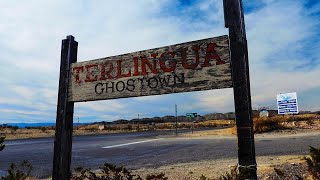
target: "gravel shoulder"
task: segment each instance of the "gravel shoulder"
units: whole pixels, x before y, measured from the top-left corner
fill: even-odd
[[[227,172],[230,172],[230,169],[238,163],[238,159],[234,158],[235,159],[226,159],[206,161],[201,161],[189,163],[182,163],[154,168],[146,168],[134,170],[134,173],[144,176],[146,176],[146,174],[163,172],[169,179],[184,180],[192,180],[199,179],[200,175],[204,175],[210,179],[216,179]],[[258,178],[264,180],[275,179],[296,179],[294,175],[298,175],[308,180],[307,166],[303,158],[306,155],[300,154],[295,155],[269,156],[259,156],[256,158],[257,162]],[[292,138],[314,135],[320,135],[320,130],[316,129],[295,129],[293,130],[286,130],[276,131],[255,135],[255,139],[258,140],[286,137],[294,137]],[[202,131],[200,132],[180,134],[180,138],[236,138],[236,135],[232,134],[232,128],[226,128],[226,129]],[[275,173],[274,168],[280,169],[282,171],[288,176],[285,177],[280,177]]]

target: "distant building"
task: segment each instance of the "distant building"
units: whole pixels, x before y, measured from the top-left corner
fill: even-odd
[[[261,109],[259,113],[259,116],[262,117],[269,117],[269,113],[267,109]]]

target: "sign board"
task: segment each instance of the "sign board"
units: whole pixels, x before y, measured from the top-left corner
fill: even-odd
[[[279,94],[278,93],[277,98],[278,114],[295,114],[299,113],[298,108],[297,96],[296,92],[294,92],[290,93]]]
[[[197,113],[186,113],[186,117],[188,118],[192,118],[197,117]]]
[[[72,142],[74,102],[88,101],[163,94],[204,90],[234,87],[234,99],[238,141],[238,153],[239,171],[249,175],[245,179],[257,179],[257,164],[256,164],[252,116],[250,85],[247,43],[245,27],[242,4],[242,0],[223,0],[225,27],[229,29],[229,36],[223,36],[195,41],[153,49],[77,63],[78,42],[74,40],[74,36],[68,36],[62,41],[60,71],[55,137],[52,178],[53,180],[70,179],[72,151]]]
[[[178,44],[159,48],[141,51],[122,55],[103,58],[90,61],[74,63],[71,66],[71,77],[69,87],[68,102],[74,102],[100,100],[130,97],[144,96],[165,94],[183,92],[206,90],[232,87],[229,47],[229,40],[227,35],[223,36]]]

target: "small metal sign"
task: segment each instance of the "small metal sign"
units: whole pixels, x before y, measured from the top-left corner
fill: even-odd
[[[278,114],[297,114],[299,113],[298,109],[298,105],[297,96],[296,92],[291,92],[293,93],[287,93],[279,94],[278,93],[277,98]]]
[[[189,118],[193,118],[197,117],[197,113],[186,113],[186,117]]]

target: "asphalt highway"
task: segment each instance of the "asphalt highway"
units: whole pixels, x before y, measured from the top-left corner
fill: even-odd
[[[124,165],[132,169],[136,169],[146,167],[157,167],[172,164],[193,162],[205,160],[215,160],[227,158],[237,158],[237,150],[236,137],[201,137],[197,138],[175,137],[173,131],[164,131],[160,132],[151,132],[129,133],[101,135],[79,136],[73,138],[72,163],[72,168],[82,166],[82,167],[95,169],[107,162],[119,165]],[[38,138],[40,139],[12,140],[5,141],[6,147],[0,154],[0,176],[4,174],[11,163],[18,163],[23,160],[27,160],[33,165],[33,175],[39,177],[47,177],[51,175],[53,154],[53,138]],[[255,138],[256,152],[256,156],[273,155],[285,155],[308,154],[308,146],[320,147],[320,133],[308,135],[279,137],[264,137],[260,136]]]

